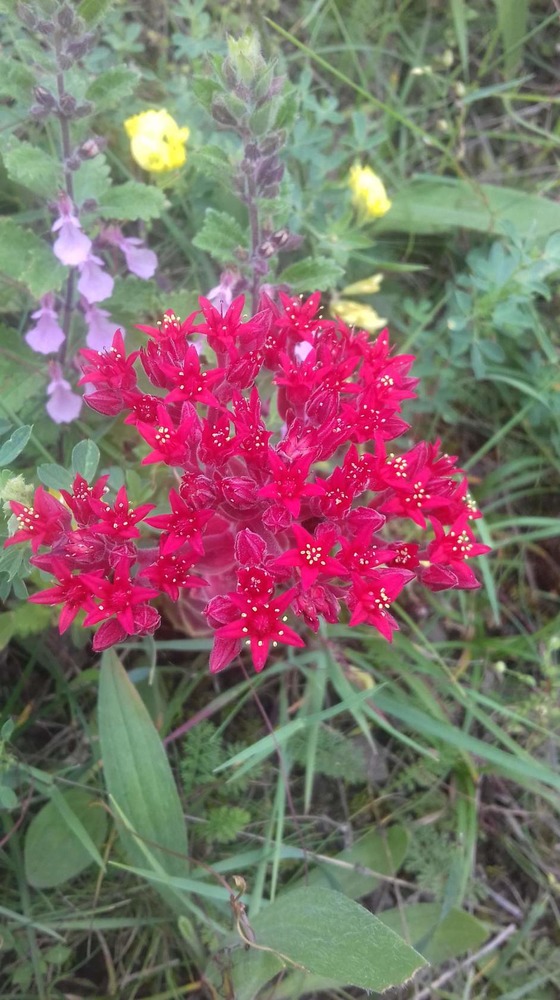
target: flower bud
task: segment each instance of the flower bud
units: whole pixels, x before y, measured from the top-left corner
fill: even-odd
[[[74,25],[75,19],[74,12],[70,6],[64,4],[59,10],[57,14],[57,22],[64,31],[70,31]]]
[[[65,92],[60,99],[59,104],[59,110],[63,117],[70,118],[74,117],[77,106],[77,102],[73,96]]]
[[[40,86],[34,87],[34,96],[37,102],[37,103],[50,110],[56,107],[57,102],[55,96],[47,89]]]
[[[228,52],[227,61],[240,81],[248,86],[252,84],[260,73],[267,67],[261,53],[258,37],[255,32],[248,32],[239,39],[235,39],[231,36],[227,38]]]

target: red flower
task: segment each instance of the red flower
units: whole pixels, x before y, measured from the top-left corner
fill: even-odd
[[[49,570],[59,581],[57,585],[32,595],[29,599],[32,603],[51,605],[63,604],[59,620],[59,633],[66,631],[78,613],[82,610],[92,610],[95,606],[88,587],[79,575],[73,575],[62,560],[51,557],[49,564]]]
[[[164,405],[160,404],[157,409],[159,425],[154,426],[138,421],[137,426],[141,436],[152,446],[152,451],[142,460],[142,464],[152,464],[158,462],[162,462],[169,465],[177,465],[181,466],[187,464],[199,428],[199,424],[195,409],[189,404],[184,405],[180,422],[177,427]]]
[[[64,499],[67,506],[72,512],[79,527],[89,525],[97,519],[97,513],[92,504],[92,500],[99,501],[107,490],[106,484],[109,479],[109,475],[101,476],[91,487],[85,478],[78,474],[74,478],[71,493],[65,490],[59,491]]]
[[[467,559],[486,554],[491,551],[489,546],[476,542],[469,524],[469,513],[463,513],[455,520],[447,534],[435,517],[430,518],[436,537],[427,547],[426,557],[432,565],[421,567],[417,574],[422,583],[430,589],[436,591],[451,588],[474,589],[480,586],[471,567],[466,565]]]
[[[85,348],[80,352],[87,362],[83,365],[83,374],[78,384],[88,383],[107,389],[130,389],[136,386],[137,378],[134,369],[134,363],[140,352],[136,350],[126,357],[123,336],[121,330],[116,330],[111,347],[100,352]]]
[[[229,623],[218,628],[216,632],[217,637],[223,639],[240,639],[250,647],[255,669],[259,673],[264,667],[271,645],[275,647],[280,643],[301,647],[305,646],[303,640],[285,624],[287,617],[284,613],[295,596],[294,588],[277,597],[271,597],[269,602],[258,602],[252,598],[241,594],[229,594],[230,601],[239,611],[238,617]]]
[[[387,441],[410,429],[400,413],[403,401],[413,396],[417,380],[408,375],[413,357],[393,354],[386,329],[373,342],[368,334],[320,317],[318,292],[305,300],[281,293],[281,308],[262,295],[258,314],[243,320],[244,299],[240,295],[224,313],[201,298],[202,323],[197,312],[182,322],[169,310],[158,327],[141,327],[152,338],[139,357],[154,393],[139,390],[134,367],[139,351],[126,356],[121,332],[116,332],[110,352],[85,351],[83,380],[94,387],[87,400],[97,410],[112,415],[127,409],[126,424],[134,426],[151,449],[142,464],[164,464],[172,469],[173,485],[161,513],[151,517],[152,503],[131,508],[123,488],[112,505],[105,502],[106,476],[90,485],[78,475],[60,503],[40,488],[32,508],[12,503],[20,528],[7,544],[31,540],[34,564],[54,574],[56,583],[34,601],[62,604],[61,626],[65,628],[82,606],[87,612],[86,624],[101,624],[93,641],[96,650],[155,630],[160,616],[148,602],[161,593],[178,602],[194,628],[201,605],[215,637],[209,668],[220,671],[249,643],[256,669],[261,671],[271,645],[282,642],[302,647],[304,641],[283,622],[288,606],[314,632],[321,620],[338,621],[340,603],[348,605],[351,625],[370,623],[389,640],[398,626],[390,611],[392,603],[413,575],[432,590],[478,585],[467,559],[488,550],[475,540],[469,523],[480,515],[467,493],[467,482],[454,457],[442,453],[438,441],[388,453]],[[142,520],[158,535],[152,544],[139,533]],[[200,355],[190,339],[205,335],[209,349]],[[427,521],[432,523],[435,537],[426,544]]]
[[[95,533],[107,535],[112,538],[127,539],[135,538],[140,536],[140,532],[136,526],[138,522],[144,519],[146,514],[155,508],[154,504],[143,504],[136,508],[130,507],[125,487],[123,486],[118,491],[113,507],[94,498],[90,499],[90,504],[100,520],[95,524],[91,526],[91,530]]]
[[[213,515],[213,511],[208,509],[196,510],[172,488],[169,493],[169,500],[171,508],[171,514],[157,515],[146,519],[146,523],[166,532],[166,536],[162,546],[162,552],[166,555],[176,551],[188,541],[194,552],[201,556],[205,553],[202,536],[202,529]]]
[[[207,582],[199,577],[190,575],[194,560],[188,556],[184,556],[179,552],[164,552],[160,542],[160,553],[154,562],[148,567],[142,570],[141,576],[151,582],[154,587],[160,592],[165,593],[176,602],[179,598],[181,588],[203,587]]]
[[[67,509],[41,486],[35,492],[33,507],[29,507],[17,501],[10,501],[10,507],[18,522],[19,527],[17,531],[3,543],[7,546],[30,540],[33,553],[36,553],[41,545],[48,545],[58,540],[70,525],[70,515]]]
[[[274,499],[279,505],[284,506],[293,517],[298,517],[300,510],[302,498],[319,495],[323,492],[319,485],[307,483],[306,479],[310,469],[311,457],[307,459],[302,457],[291,462],[286,463],[274,449],[268,449],[268,463],[272,473],[273,479],[271,483],[258,490],[258,496]]]
[[[351,626],[366,623],[374,626],[388,641],[392,641],[393,632],[399,629],[398,623],[389,612],[389,608],[407,582],[415,576],[411,571],[386,569],[378,570],[364,579],[354,576],[352,588],[347,597],[348,605],[352,613],[349,623]]]
[[[296,539],[297,547],[289,549],[274,561],[273,567],[284,567],[299,568],[302,586],[304,590],[314,584],[319,576],[345,576],[347,572],[345,567],[339,559],[330,556],[329,552],[339,540],[336,529],[322,526],[312,535],[295,522],[292,526],[292,531]]]
[[[143,617],[138,613],[145,605],[147,601],[158,596],[158,589],[140,586],[130,579],[130,561],[125,557],[120,560],[114,571],[113,580],[103,579],[93,574],[82,574],[81,579],[91,594],[98,598],[99,602],[88,614],[84,622],[86,626],[94,625],[114,616],[126,634],[140,634],[139,622]]]

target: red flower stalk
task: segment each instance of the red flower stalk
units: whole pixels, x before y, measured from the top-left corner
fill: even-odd
[[[78,476],[61,503],[40,486],[32,507],[11,503],[20,526],[6,544],[31,541],[34,565],[53,574],[56,584],[31,598],[38,603],[61,604],[60,628],[64,631],[82,609],[86,625],[100,625],[93,644],[99,650],[130,636],[154,633],[160,616],[152,604],[160,595],[182,603],[191,615],[198,606],[215,638],[209,669],[222,670],[247,647],[258,672],[281,645],[304,646],[299,627],[317,631],[321,620],[371,626],[390,642],[398,624],[391,609],[413,579],[432,590],[479,586],[468,560],[489,550],[475,540],[470,523],[479,516],[455,458],[441,453],[439,442],[398,449],[395,440],[410,428],[400,414],[403,401],[413,396],[417,380],[409,375],[413,357],[393,354],[386,329],[376,339],[318,315],[319,294],[304,300],[281,294],[281,307],[263,296],[258,314],[245,318],[243,297],[236,298],[224,313],[201,298],[202,323],[194,313],[183,322],[169,311],[157,327],[141,327],[151,338],[144,349],[127,354],[119,331],[109,352],[84,351],[84,381],[94,388],[85,398],[93,408],[113,416],[120,411],[146,445],[143,463],[171,466],[176,479],[160,512],[151,516],[152,503],[131,504],[124,486],[109,501],[106,475],[90,484]],[[139,391],[135,366],[139,359],[155,393]]]

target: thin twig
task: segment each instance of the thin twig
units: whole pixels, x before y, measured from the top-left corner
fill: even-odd
[[[516,924],[509,924],[504,928],[492,939],[478,951],[466,959],[454,968],[449,970],[444,973],[436,980],[416,995],[415,1000],[433,1000],[434,994],[434,990],[442,986],[451,979],[459,972],[467,968],[477,962],[483,957],[499,948],[504,942],[516,932],[518,928]]]

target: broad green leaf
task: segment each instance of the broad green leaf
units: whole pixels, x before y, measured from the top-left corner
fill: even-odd
[[[100,458],[100,452],[98,446],[91,440],[83,440],[76,445],[72,452],[71,464],[73,472],[80,475],[91,483],[96,473]]]
[[[184,874],[187,851],[186,829],[181,804],[168,760],[160,738],[140,697],[113,650],[103,653],[99,689],[99,732],[106,786],[117,807],[137,836],[132,835],[120,821],[119,828],[126,853],[132,864],[145,869],[147,852],[155,858],[161,869],[171,874]]]
[[[51,198],[55,196],[62,183],[62,171],[60,163],[42,149],[24,141],[18,141],[15,136],[11,136],[8,144],[2,155],[8,175],[13,181],[24,186],[43,198]]]
[[[110,168],[104,155],[99,155],[92,159],[84,160],[77,171],[73,174],[74,200],[78,206],[88,199],[100,200],[110,187]]]
[[[5,573],[10,581],[14,580],[22,570],[26,557],[24,546],[15,545],[8,548],[0,550],[0,573]],[[8,613],[13,615],[13,612]]]
[[[119,106],[123,100],[132,94],[139,80],[139,72],[127,66],[115,66],[100,74],[90,85],[86,92],[86,98],[96,104],[96,112]]]
[[[392,876],[398,871],[407,853],[409,838],[407,831],[403,827],[395,825],[382,832],[375,830],[370,830],[351,847],[340,852],[329,862],[321,862],[308,873],[307,884],[312,887],[320,886],[335,889],[352,898],[357,899],[372,892],[379,885],[380,879],[363,871],[364,868],[382,875]]]
[[[391,195],[393,200],[392,208],[386,216],[376,222],[376,231],[381,232],[406,232],[422,234],[434,234],[462,228],[479,231],[486,234],[500,232],[500,226],[507,219],[521,232],[530,233],[535,237],[544,237],[560,229],[560,203],[535,194],[530,194],[521,190],[448,178],[424,177],[413,180]]]
[[[487,927],[467,912],[454,908],[440,922],[441,906],[436,903],[414,903],[381,912],[378,917],[383,923],[397,933],[406,937],[423,956],[432,964],[436,965],[480,947],[488,937],[489,932]]]
[[[15,430],[7,441],[0,446],[0,467],[10,465],[24,449],[29,439],[33,429],[31,425],[22,425]]]
[[[70,490],[72,485],[72,476],[65,468],[55,463],[43,463],[37,467],[37,475],[41,482],[50,489],[58,490],[63,489]]]
[[[24,865],[27,881],[36,888],[49,888],[57,886],[77,876],[92,863],[106,835],[107,819],[105,811],[89,792],[78,789],[74,789],[66,793],[55,793],[56,802],[51,799],[33,819],[27,831],[24,847]]]
[[[12,218],[0,218],[0,272],[27,287],[34,297],[38,298],[50,291],[59,290],[67,272],[53,255],[51,247],[31,231],[17,224]]]
[[[321,256],[297,262],[285,268],[277,278],[278,283],[285,283],[291,286],[295,292],[305,292],[317,289],[322,291],[329,290],[336,286],[344,272],[343,268],[331,259]]]
[[[109,311],[115,321],[115,325],[119,324],[132,327],[138,320],[138,316],[148,316],[161,313],[168,307],[169,298],[166,294],[164,301],[161,298],[156,283],[152,281],[146,281],[132,275],[124,277],[116,277],[113,293],[103,304]],[[181,304],[182,315],[184,313],[183,302]]]
[[[104,218],[122,221],[148,220],[160,217],[164,211],[167,203],[163,191],[156,187],[135,181],[128,181],[120,185],[109,188],[100,199],[98,210],[99,214]]]
[[[215,145],[204,145],[193,152],[191,161],[195,169],[201,175],[212,180],[224,181],[226,182],[230,180],[232,167],[228,155],[222,147]]]
[[[285,892],[250,921],[259,946],[266,946],[280,954],[274,972],[286,964],[285,958],[312,973],[345,985],[352,985],[367,990],[381,991],[404,982],[426,963],[422,956],[366,909],[340,893],[321,888],[302,888]],[[270,967],[271,954],[264,952],[260,958]]]
[[[215,258],[224,263],[235,261],[237,251],[244,248],[247,244],[247,235],[242,226],[232,216],[225,212],[219,212],[210,208],[206,210],[203,227],[193,239],[193,245],[211,254]]]
[[[32,70],[20,62],[15,60],[11,54],[6,54],[0,58],[0,97],[5,98],[10,98],[14,100],[24,100],[29,98],[32,88],[36,82],[35,76]]]

